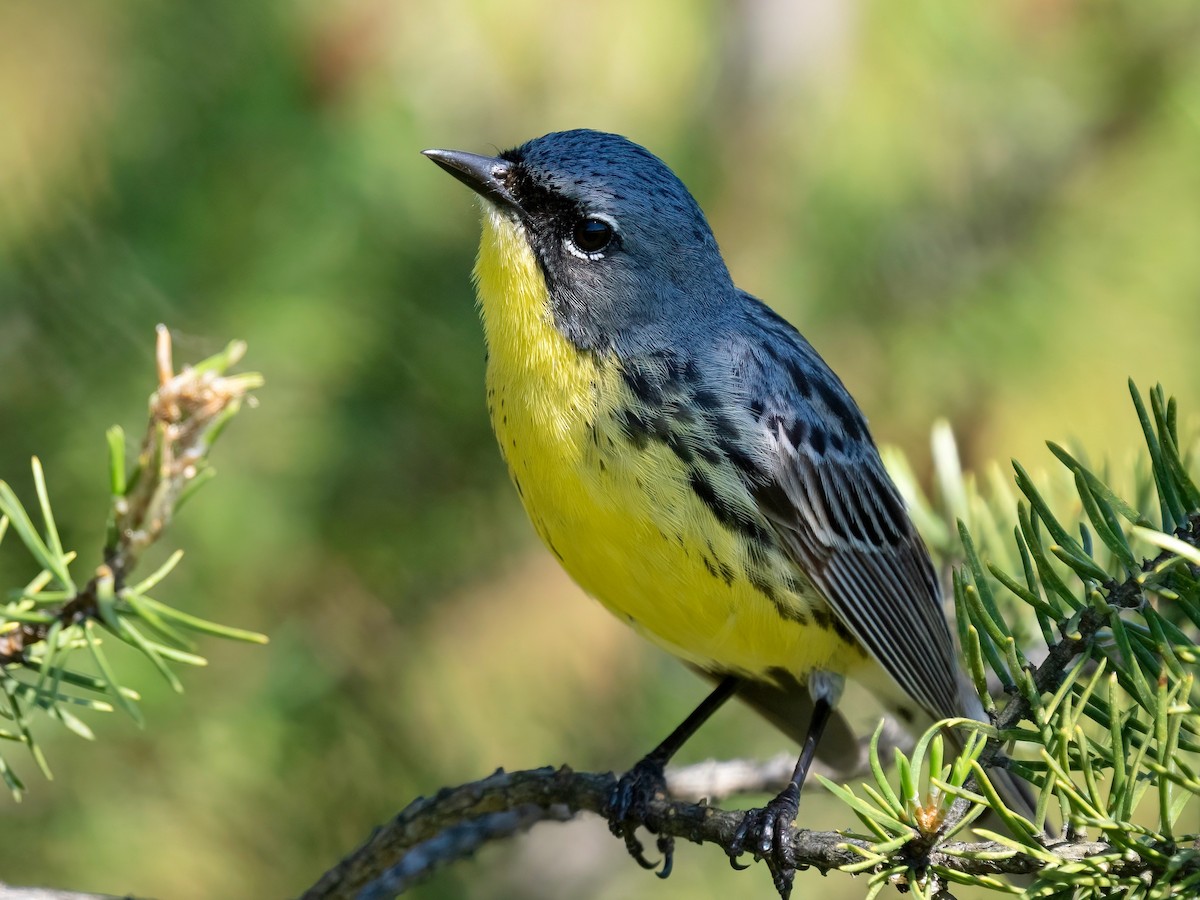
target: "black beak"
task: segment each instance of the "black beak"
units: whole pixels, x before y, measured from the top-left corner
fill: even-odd
[[[429,149],[421,152],[447,172],[502,209],[515,213],[521,218],[525,215],[507,184],[507,180],[512,164],[502,159],[453,150]]]

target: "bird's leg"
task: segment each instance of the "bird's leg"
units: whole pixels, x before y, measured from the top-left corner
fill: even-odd
[[[659,793],[666,794],[664,766],[696,731],[736,692],[739,682],[735,676],[726,676],[693,712],[656,747],[618,780],[609,797],[606,812],[611,833],[623,839],[630,854],[644,869],[655,869],[659,864],[647,860],[641,843],[635,836],[636,829],[644,823],[648,805]],[[659,835],[656,846],[663,857],[658,876],[665,879],[671,872],[674,841],[672,837]]]
[[[747,811],[728,851],[731,863],[736,868],[746,868],[738,863],[738,858],[749,849],[756,859],[765,859],[771,872],[774,884],[783,900],[790,897],[796,866],[791,844],[794,821],[798,812],[800,792],[812,763],[816,748],[828,721],[841,686],[840,679],[834,678],[826,685],[823,678],[819,685],[810,682],[815,698],[811,722],[799,757],[788,786],[764,807]]]

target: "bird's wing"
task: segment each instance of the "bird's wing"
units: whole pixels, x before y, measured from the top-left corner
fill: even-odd
[[[953,644],[942,603],[941,590],[929,557],[879,456],[860,411],[840,381],[799,333],[764,309],[765,329],[750,345],[753,365],[745,356],[733,371],[744,379],[741,394],[751,415],[751,443],[758,442],[754,471],[744,473],[749,490],[784,547],[825,598],[833,612],[900,686],[936,718],[962,714]]]

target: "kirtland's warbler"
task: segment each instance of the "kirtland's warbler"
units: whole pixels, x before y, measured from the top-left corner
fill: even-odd
[[[763,303],[734,285],[704,214],[675,173],[647,150],[617,135],[580,130],[545,135],[494,158],[450,150],[425,150],[427,156],[483,197],[482,240],[474,273],[488,349],[487,402],[494,431],[517,490],[540,538],[575,580],[621,620],[717,682],[717,688],[679,728],[620,780],[610,803],[611,824],[642,865],[648,865],[633,834],[650,796],[662,789],[665,761],[734,693],[804,745],[790,785],[766,806],[749,814],[734,844],[770,861],[781,892],[791,885],[790,832],[813,753],[837,762],[860,756],[855,736],[834,709],[847,676],[865,684],[900,721],[917,730],[940,718],[983,714],[976,697],[962,690],[939,584],[927,553],[877,452],[863,415],[841,381],[800,333]]]

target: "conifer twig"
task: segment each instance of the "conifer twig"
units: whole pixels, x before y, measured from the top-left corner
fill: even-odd
[[[0,636],[0,666],[24,662],[26,649],[45,640],[55,622],[67,626],[100,616],[100,591],[119,592],[144,551],[159,538],[201,473],[199,465],[222,426],[235,414],[249,391],[261,385],[263,379],[255,373],[227,376],[223,372],[245,354],[245,343],[235,342],[206,366],[185,367],[178,373],[174,372],[170,331],[163,325],[157,327],[156,360],[159,386],[150,399],[150,416],[136,471],[122,496],[114,489],[114,502],[103,562],[77,595],[51,611],[50,621],[25,622]],[[124,479],[123,471],[113,477]]]
[[[1097,633],[1108,625],[1108,618],[1094,606],[1082,610],[1074,634],[1062,636],[1060,640],[1050,645],[1043,660],[1031,673],[1034,685],[1042,695],[1058,689],[1072,662],[1095,640]],[[1177,554],[1164,549],[1160,554],[1141,563],[1139,575],[1130,576],[1120,583],[1112,579],[1104,585],[1108,605],[1120,609],[1135,609],[1144,601],[1144,589],[1141,577],[1160,568]],[[994,723],[999,735],[990,739],[979,760],[985,768],[1000,759],[1004,742],[1003,733],[1014,728],[1031,714],[1031,703],[1019,692],[1014,694],[996,716]],[[1200,546],[1200,514],[1190,516],[1187,525],[1175,530],[1174,536],[1194,547]],[[958,810],[960,816],[970,804],[961,804]]]
[[[140,724],[139,693],[121,684],[105,650],[108,639],[128,645],[153,665],[176,693],[184,689],[171,664],[206,666],[188,632],[264,644],[266,636],[212,622],[173,607],[151,596],[183,556],[179,549],[151,574],[132,578],[143,552],[160,538],[183,503],[214,474],[208,457],[215,439],[263,379],[258,373],[227,374],[246,349],[239,340],[207,359],[175,372],[168,329],[158,326],[156,348],[157,388],[149,399],[149,423],[136,460],[127,467],[125,433],[116,425],[107,432],[110,505],[102,560],[81,587],[70,570],[77,556],[63,547],[42,466],[36,458],[31,462],[38,505],[31,512],[7,483],[0,480],[0,539],[12,532],[42,571],[0,604],[0,718],[6,721],[0,737],[24,745],[45,777],[51,777],[50,766],[35,737],[33,715],[51,719],[83,739],[95,739],[90,726],[73,712],[79,708],[108,713],[119,707]],[[0,779],[19,801],[25,788],[21,779],[0,753]],[[70,665],[73,657],[87,653],[92,671]]]

